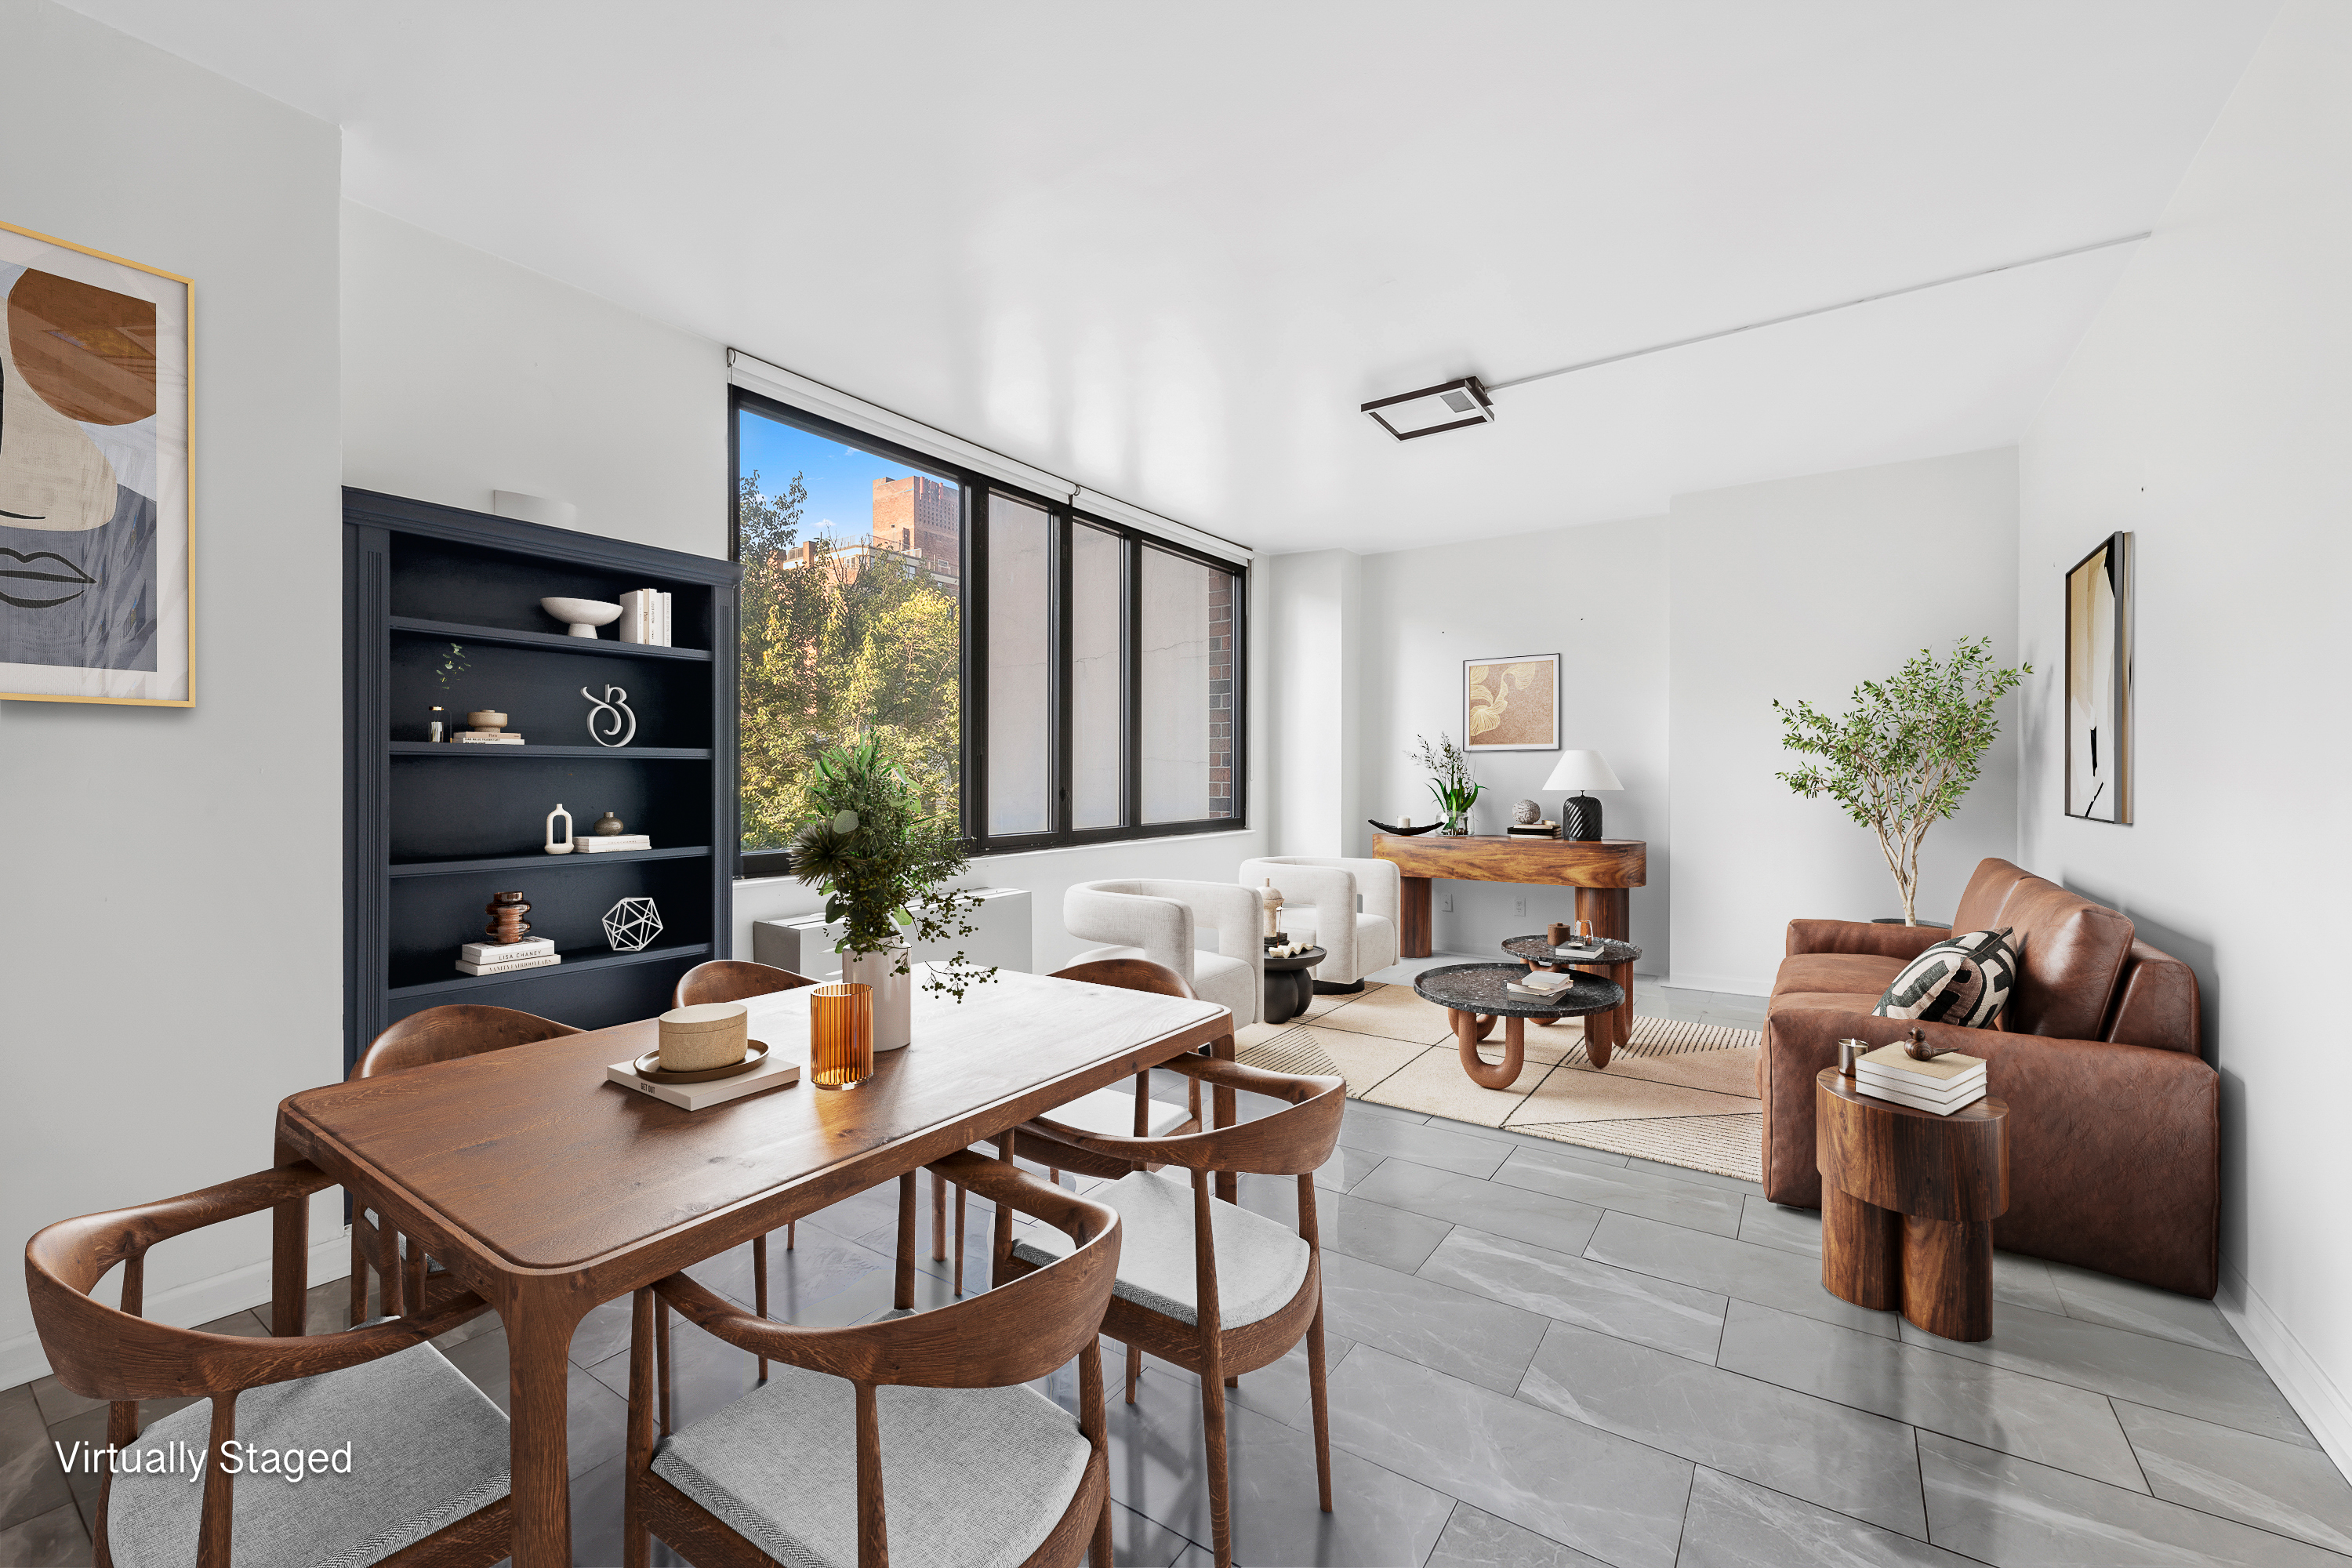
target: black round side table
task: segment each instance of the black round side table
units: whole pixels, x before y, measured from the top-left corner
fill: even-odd
[[[1263,960],[1265,972],[1261,1021],[1271,1024],[1282,1024],[1302,1015],[1315,995],[1312,969],[1328,956],[1325,950],[1317,945],[1293,956],[1277,958],[1270,955]]]
[[[1524,1024],[1529,1016],[1547,1021],[1562,1016],[1586,1016],[1617,1008],[1625,999],[1625,992],[1614,983],[1579,972],[1571,984],[1555,996],[1538,999],[1512,994],[1507,987],[1528,973],[1523,964],[1470,963],[1444,966],[1423,972],[1414,982],[1416,994],[1447,1009],[1454,1026],[1461,1066],[1473,1082],[1488,1089],[1508,1089],[1518,1077],[1524,1062]],[[1503,1062],[1490,1066],[1482,1059],[1476,1047],[1498,1016],[1504,1023]]]
[[[1643,952],[1635,944],[1612,939],[1597,939],[1590,944],[1601,952],[1597,959],[1561,961],[1546,935],[1536,934],[1507,940],[1502,945],[1506,952],[1527,963],[1531,969],[1541,967],[1597,974],[1621,986],[1627,1002],[1606,1013],[1586,1018],[1586,1047],[1589,1059],[1596,1068],[1605,1068],[1615,1049],[1629,1043],[1632,1019],[1633,963]],[[1556,1020],[1539,1018],[1538,1023],[1548,1025]]]

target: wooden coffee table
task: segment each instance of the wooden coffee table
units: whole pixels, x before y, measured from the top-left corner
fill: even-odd
[[[1991,1258],[1993,1221],[2009,1207],[2006,1102],[1990,1097],[1944,1117],[1866,1095],[1833,1067],[1822,1068],[1816,1078],[1817,1164],[1822,1178],[1822,1281],[1830,1293],[1861,1307],[1900,1310],[1906,1321],[1933,1335],[1958,1341],[1983,1341],[1992,1333]]]
[[[1593,943],[1601,956],[1588,961],[1561,961],[1555,956],[1557,947],[1543,934],[1533,934],[1507,940],[1502,950],[1530,966],[1596,974],[1618,985],[1626,998],[1618,1007],[1585,1017],[1587,1057],[1595,1068],[1605,1068],[1615,1049],[1629,1043],[1632,1019],[1633,963],[1643,955],[1642,948],[1626,942],[1601,938]],[[1539,1017],[1538,1024],[1548,1026],[1557,1020]]]
[[[1624,992],[1613,983],[1579,973],[1572,984],[1554,998],[1537,999],[1512,995],[1506,987],[1528,973],[1526,965],[1475,963],[1444,966],[1422,972],[1413,984],[1417,994],[1447,1009],[1454,1030],[1461,1066],[1472,1081],[1486,1089],[1509,1089],[1519,1075],[1524,1062],[1524,1025],[1529,1016],[1546,1022],[1563,1016],[1584,1016],[1613,1010],[1624,1001]],[[1489,1066],[1476,1048],[1500,1018],[1505,1028],[1503,1062]]]

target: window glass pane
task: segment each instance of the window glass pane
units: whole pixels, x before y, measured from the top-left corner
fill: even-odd
[[[1078,829],[1119,826],[1122,814],[1121,666],[1120,648],[1123,542],[1115,534],[1076,523],[1071,529],[1072,786],[1072,826]]]
[[[1002,494],[991,494],[988,509],[988,833],[992,836],[1045,832],[1052,827],[1050,744],[1048,512]]]
[[[742,848],[782,849],[810,816],[804,782],[821,750],[870,731],[883,736],[932,810],[953,815],[959,808],[960,493],[955,481],[743,407],[738,410],[738,552],[742,564],[740,699]]]
[[[1143,818],[1149,824],[1233,816],[1234,574],[1146,546],[1142,554],[1141,621],[1139,635]]]

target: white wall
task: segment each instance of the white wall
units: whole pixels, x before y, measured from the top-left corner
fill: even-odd
[[[1672,728],[1674,882],[1672,984],[1705,989],[1769,994],[1790,917],[1876,918],[1903,912],[1874,837],[1825,798],[1806,801],[1773,776],[1791,764],[1771,702],[1804,698],[1834,711],[1861,679],[1888,676],[1924,646],[1948,656],[1956,639],[1990,635],[1997,659],[2012,664],[2016,657],[2017,489],[2015,450],[2005,448],[1679,496],[1672,502]],[[1957,817],[1933,826],[1922,846],[1918,918],[1948,921],[1969,875],[1984,856],[2014,857],[2017,703],[2005,701],[2001,733]]]
[[[1362,742],[1342,754],[1360,779],[1360,798],[1344,821],[1349,854],[1369,854],[1374,831],[1362,819],[1431,821],[1439,812],[1409,753],[1418,735],[1463,737],[1462,660],[1506,655],[1559,653],[1563,657],[1562,745],[1600,751],[1627,787],[1600,798],[1608,837],[1648,840],[1648,884],[1630,896],[1633,940],[1645,950],[1638,972],[1661,974],[1668,962],[1670,845],[1667,784],[1667,540],[1662,518],[1616,524],[1564,528],[1498,541],[1375,554],[1361,559],[1360,654]],[[1434,889],[1433,951],[1488,954],[1503,940],[1573,916],[1573,889],[1445,880]],[[1559,759],[1556,752],[1512,752],[1478,756],[1473,773],[1487,788],[1473,813],[1474,831],[1501,834],[1516,799],[1531,798],[1557,820],[1560,798],[1540,787]]]
[[[488,512],[493,489],[509,489],[574,503],[581,531],[723,559],[731,550],[726,368],[722,345],[637,315],[606,300],[353,203],[342,203],[343,472],[348,485]]]
[[[0,1016],[9,1080],[0,1152],[0,1232],[12,1246],[53,1219],[187,1191],[268,1166],[277,1100],[339,1075],[341,1057],[337,233],[339,139],[335,129],[43,0],[0,0],[0,48],[9,77],[0,105],[0,212],[12,223],[194,278],[194,707],[186,710],[56,703],[0,703],[0,794],[10,820],[0,942],[11,984]],[[159,1247],[147,1268],[147,1304],[156,1317],[196,1322],[268,1298],[268,1223],[262,1215]],[[0,1388],[45,1371],[17,1270],[0,1280]],[[320,1201],[313,1235],[340,1237],[339,1197]],[[289,720],[314,740],[274,735]]]
[[[1270,563],[1270,614],[1261,634],[1275,677],[1265,696],[1270,723],[1264,763],[1271,785],[1269,833],[1274,854],[1330,857],[1357,854],[1360,819],[1361,559],[1350,551],[1329,550],[1274,557]]]
[[[2019,610],[2025,650],[2040,669],[2030,689],[2020,837],[2024,864],[2131,915],[2145,937],[2196,966],[2203,987],[2209,1056],[2223,1075],[2224,1308],[2340,1466],[2352,1469],[2352,1223],[2341,1201],[2352,1068],[2332,982],[2345,970],[2337,942],[2352,851],[2345,822],[2348,746],[2342,690],[2352,489],[2352,10],[2326,0],[2291,0],[2239,86],[2157,228],[2092,328],[2021,447],[2022,518]],[[2113,530],[2131,530],[2137,545],[2135,826],[2070,820],[2063,815],[2063,572]]]

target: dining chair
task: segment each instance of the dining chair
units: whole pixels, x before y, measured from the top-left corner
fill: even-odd
[[[254,1339],[173,1327],[142,1317],[144,1257],[155,1243],[306,1197],[336,1184],[317,1167],[299,1163],[168,1199],[59,1222],[36,1233],[26,1247],[26,1287],[41,1346],[57,1378],[76,1395],[109,1402],[106,1445],[121,1452],[103,1471],[90,1528],[98,1568],[307,1568],[320,1563],[480,1568],[509,1553],[509,1425],[501,1410],[426,1341],[479,1311],[484,1302],[437,1276],[429,1298],[408,1316],[323,1335]],[[233,1474],[222,1460],[233,1440],[247,1458],[298,1449],[305,1464],[296,1485],[280,1458],[278,1473]],[[140,1429],[140,1400],[195,1395],[210,1405],[188,1405]],[[120,1309],[97,1301],[91,1292],[118,1263],[123,1269]]]
[[[583,1032],[574,1026],[512,1009],[482,1005],[453,1005],[428,1008],[397,1021],[373,1039],[348,1076],[353,1081]],[[388,1317],[403,1316],[404,1301],[421,1292],[429,1263],[421,1247],[405,1247],[400,1235],[353,1194],[351,1217],[352,1261],[350,1315],[354,1327],[368,1318],[368,1272],[372,1268],[382,1283],[381,1313]]]
[[[737,1001],[816,984],[816,980],[781,968],[750,962],[714,959],[695,966],[678,979],[673,992],[673,1007]],[[753,1240],[756,1304],[761,1315],[765,1316],[768,1304],[768,1273],[765,1234]],[[796,1220],[788,1223],[786,1251],[794,1250],[796,1244]],[[764,1378],[768,1370],[762,1362],[759,1374]]]
[[[1231,1568],[1232,1554],[1224,1392],[1228,1378],[1271,1364],[1306,1339],[1321,1510],[1332,1510],[1323,1310],[1314,1173],[1328,1160],[1339,1133],[1345,1104],[1345,1081],[1335,1076],[1289,1075],[1206,1058],[1182,1057],[1166,1065],[1200,1081],[1288,1101],[1286,1108],[1235,1126],[1163,1138],[1106,1136],[1039,1117],[1034,1124],[1045,1140],[1140,1167],[1154,1163],[1188,1169],[1189,1183],[1142,1167],[1087,1194],[1118,1212],[1126,1233],[1112,1300],[1104,1318],[1103,1333],[1127,1345],[1127,1401],[1133,1404],[1143,1353],[1149,1352],[1197,1373],[1202,1402],[1215,1564]],[[1296,1176],[1298,1231],[1211,1194],[1211,1172]],[[1064,1248],[1055,1233],[1041,1230],[1015,1243],[1010,1224],[998,1224],[993,1277],[1002,1282],[1054,1261]]]
[[[1011,1164],[961,1150],[933,1166],[1007,1212],[1029,1214],[1064,1240],[1065,1252],[1023,1279],[961,1302],[847,1328],[807,1330],[751,1315],[679,1273],[635,1294],[625,1468],[625,1564],[646,1568],[655,1533],[698,1563],[882,1568],[895,1559],[904,1568],[1069,1568],[1085,1557],[1111,1568],[1108,1469],[1099,1329],[1118,1268],[1123,1226],[1110,1208],[1032,1178]],[[776,1376],[705,1419],[672,1431],[667,1351],[670,1308],[719,1340],[785,1364]],[[1077,1416],[1026,1384],[1076,1357],[1081,1373]],[[912,1256],[901,1249],[901,1281],[911,1274]],[[908,1172],[900,1189],[911,1200],[916,1176]]]
[[[1114,1087],[1095,1090],[1048,1112],[1061,1124],[1103,1134],[1161,1137],[1197,1131],[1201,1125],[1198,1080],[1188,1083],[1188,1104],[1181,1108],[1150,1097],[1149,1069],[1135,1075],[1131,1099]],[[1076,963],[1050,974],[1052,978],[1195,1000],[1192,988],[1175,971],[1148,959],[1117,958]],[[1047,1164],[1049,1184],[1058,1185],[1062,1171],[1114,1180],[1137,1168],[1132,1163],[1049,1142],[1046,1155],[1032,1157]],[[965,1194],[959,1188],[955,1203],[953,1290],[962,1296],[966,1228]],[[941,1256],[937,1236],[939,1188],[934,1184],[934,1259]],[[1040,1136],[1043,1131],[1034,1122],[1015,1129],[1015,1134]],[[1000,1157],[1010,1158],[1009,1144],[999,1139]]]

